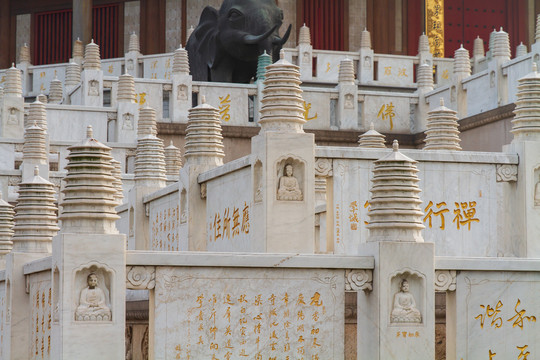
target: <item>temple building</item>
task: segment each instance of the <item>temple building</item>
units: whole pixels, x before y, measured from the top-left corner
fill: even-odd
[[[0,55],[0,205],[0,359],[431,359],[527,359],[540,355],[540,299],[540,102],[540,18],[534,1],[372,1],[368,0],[230,1],[206,1],[183,0],[10,2],[0,4],[0,46],[7,50]],[[209,54],[217,59],[201,68],[209,78],[227,79],[253,72],[245,82],[197,80],[193,61]],[[202,55],[193,44],[208,37],[215,41]],[[202,32],[213,24],[220,27],[209,36]],[[256,58],[245,55],[255,47]]]

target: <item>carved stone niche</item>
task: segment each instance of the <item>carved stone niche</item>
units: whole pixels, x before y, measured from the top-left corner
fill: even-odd
[[[73,291],[73,303],[76,304],[74,311],[74,317],[76,321],[112,321],[112,316],[113,310],[111,304],[111,296],[112,282],[114,271],[103,264],[95,263],[84,265],[75,271]]]
[[[540,206],[540,166],[539,166],[535,168],[533,174],[534,172],[534,206],[536,207]]]
[[[277,200],[288,201],[302,201],[304,197],[305,185],[305,162],[291,155],[282,158],[276,162],[277,187],[276,192]]]
[[[425,312],[426,300],[426,295],[425,276],[412,270],[407,270],[395,273],[390,280],[390,292],[394,295],[389,297],[390,304],[389,305],[390,313],[389,315],[391,324],[419,324],[423,322]]]

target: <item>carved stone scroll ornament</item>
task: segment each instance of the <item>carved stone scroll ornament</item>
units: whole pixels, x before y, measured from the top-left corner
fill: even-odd
[[[372,278],[373,274],[372,270],[347,270],[345,274],[345,291],[357,291],[361,290],[366,291],[372,291],[372,284],[373,280]]]
[[[456,270],[437,270],[435,273],[435,290],[440,292],[445,291],[456,291]]]
[[[126,285],[128,289],[134,289],[138,290],[149,289],[153,289],[155,286],[155,267],[151,266],[128,266],[127,270],[126,279]]]
[[[518,170],[517,165],[505,164],[500,164],[496,166],[496,181],[499,182],[513,182],[517,181],[517,174]]]
[[[332,162],[330,159],[324,158],[317,158],[315,162],[315,175],[318,176],[325,177],[332,176]]]

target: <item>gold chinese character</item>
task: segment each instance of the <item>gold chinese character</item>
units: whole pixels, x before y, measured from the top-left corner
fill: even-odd
[[[306,103],[304,100],[303,104],[304,112],[304,119],[307,121],[313,120],[317,118],[318,117],[318,113],[311,117],[309,117],[309,112],[311,108],[311,103]]]
[[[225,121],[229,121],[230,117],[229,113],[231,100],[230,99],[230,94],[228,94],[224,97],[219,97],[220,103],[219,107],[219,111],[221,115],[221,120]]]
[[[380,109],[378,113],[377,118],[381,117],[381,121],[382,119],[383,121],[388,119],[390,123],[390,130],[394,129],[393,128],[393,119],[395,115],[394,108],[394,106],[392,102],[388,103],[390,104],[383,104]]]
[[[245,201],[243,211],[243,216],[241,229],[246,235],[247,233],[248,235],[250,226],[249,221],[249,207]]]
[[[226,208],[224,212],[223,223],[223,238],[224,240],[226,236],[229,240],[231,238],[230,235],[230,229],[231,231],[230,223],[231,219],[229,215],[229,208]]]
[[[311,299],[310,305],[313,305],[319,307],[323,305],[323,303],[321,299],[320,298],[320,294],[317,292],[315,292]]]
[[[431,208],[433,206],[433,202],[431,200],[423,211],[428,213],[426,215],[424,218],[423,222],[425,222],[427,218],[429,220],[428,224],[429,228],[432,228],[432,215],[439,216],[440,216],[441,220],[441,224],[440,229],[444,230],[445,228],[445,222],[444,213],[449,211],[448,209],[444,209],[437,211],[434,212]],[[447,206],[445,202],[441,202],[437,204],[436,205],[437,209],[439,209],[443,206]]]
[[[497,353],[492,353],[490,349],[489,351],[489,360],[493,359],[493,358],[496,354]]]
[[[213,225],[214,231],[214,241],[216,241],[221,238],[221,218],[219,213],[217,213],[215,214],[214,223],[214,227]]]
[[[406,68],[399,68],[398,71],[398,77],[408,77],[408,75],[406,73]]]
[[[516,319],[513,324],[513,327],[519,326],[522,330],[523,328],[523,321],[526,320],[534,322],[536,322],[536,317],[534,316],[523,316],[527,310],[523,309],[519,311],[517,309],[520,303],[520,299],[518,298],[515,308],[516,315],[506,321],[510,321],[509,322],[515,319]]]
[[[108,72],[112,74],[113,72],[113,65],[111,65],[113,64],[109,65],[108,70]]]
[[[486,309],[486,313],[477,315],[474,319],[480,319],[481,323],[481,328],[483,328],[484,323],[486,316],[492,319],[491,324],[491,326],[495,325],[495,328],[499,328],[501,327],[503,322],[501,317],[497,317],[497,316],[500,312],[503,305],[503,303],[499,300],[496,305],[494,309],[489,305],[488,304],[487,309],[485,305],[480,305],[481,308]]]
[[[527,349],[528,345],[525,345],[521,347],[520,346],[516,346],[517,349],[520,350],[520,354],[518,356],[518,360],[521,359],[526,360],[529,354],[531,353],[529,351],[525,352],[523,352]]]
[[[389,75],[387,76],[391,75],[391,66],[384,67],[385,71],[384,70],[384,75]]]
[[[470,202],[463,202],[459,203],[455,202],[456,209],[454,211],[455,217],[452,221],[456,223],[458,231],[460,229],[460,225],[464,225],[464,224],[468,225],[468,229],[470,232],[471,222],[479,222],[480,219],[474,218],[476,212],[475,208],[476,204],[475,200]],[[463,209],[463,214],[462,212]]]
[[[444,70],[441,76],[444,79],[448,79],[449,77],[449,72],[446,68],[446,70]]]
[[[349,215],[349,220],[350,222],[351,230],[357,230],[357,225],[359,221],[358,218],[358,212],[357,214],[358,208],[357,201],[352,201],[349,207],[350,214]]]
[[[327,62],[326,67],[327,65],[326,69],[326,73],[328,73],[330,71],[331,67],[331,66],[330,62]]]

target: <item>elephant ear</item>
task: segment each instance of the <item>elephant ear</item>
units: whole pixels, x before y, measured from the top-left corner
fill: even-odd
[[[218,53],[217,45],[218,37],[218,11],[214,8],[210,6],[206,6],[201,14],[199,24],[190,37],[186,46],[189,56],[190,67],[194,80],[204,81],[208,81],[208,69],[212,67],[216,60]]]

